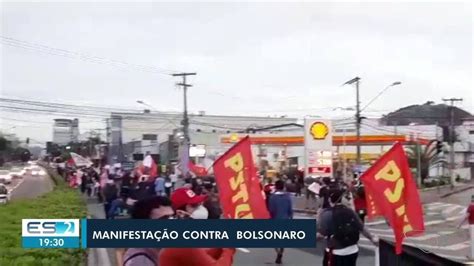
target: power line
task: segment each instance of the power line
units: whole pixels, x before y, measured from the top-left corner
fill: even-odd
[[[168,76],[177,71],[175,70],[161,68],[153,66],[142,65],[138,64],[132,64],[124,61],[89,55],[65,49],[60,48],[56,48],[42,44],[35,43],[21,40],[5,36],[0,36],[1,40],[3,44],[14,47],[32,50],[35,51],[51,55],[60,56],[72,59],[76,59],[99,64],[104,64],[117,67],[128,68],[132,68],[136,70],[153,73],[163,74]]]

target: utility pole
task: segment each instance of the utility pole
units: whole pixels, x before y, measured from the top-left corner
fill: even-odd
[[[347,85],[354,84],[355,82],[356,90],[356,112],[355,116],[356,120],[356,148],[357,152],[356,161],[357,166],[359,167],[361,162],[361,157],[360,136],[361,117],[360,112],[361,114],[360,107],[360,101],[359,90],[360,78],[356,77],[352,79],[343,84],[343,85]]]
[[[453,188],[455,180],[454,175],[455,164],[454,147],[455,138],[454,121],[454,103],[457,102],[461,102],[464,100],[461,98],[451,98],[447,99],[443,98],[442,100],[445,102],[450,102],[450,131],[449,129],[450,134],[449,138],[450,150],[450,172],[451,184],[451,188]]]
[[[184,177],[188,175],[189,171],[188,167],[189,159],[189,146],[190,142],[189,131],[189,121],[187,107],[187,88],[193,86],[186,83],[186,77],[196,75],[196,73],[176,73],[171,76],[178,77],[182,77],[182,83],[176,84],[182,86],[183,90],[183,99],[184,105],[182,125],[183,125],[183,130],[184,138],[181,151],[183,152],[180,157],[180,161],[181,167]]]

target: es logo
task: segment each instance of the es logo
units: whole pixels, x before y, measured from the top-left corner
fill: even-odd
[[[22,236],[51,236],[66,235],[73,236],[79,234],[79,219],[22,219]]]

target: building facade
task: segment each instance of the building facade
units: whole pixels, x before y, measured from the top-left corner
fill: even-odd
[[[78,142],[79,138],[79,119],[54,119],[53,132],[53,143],[60,145],[65,145],[71,142]]]
[[[146,110],[144,113],[112,113],[111,117],[108,122],[108,138],[107,140],[110,145],[109,156],[113,162],[122,161],[131,157],[129,155],[131,150],[138,152],[137,146],[145,147],[146,146],[152,147],[151,153],[155,152],[162,154],[161,161],[167,163],[177,160],[177,152],[173,147],[177,146],[178,141],[175,135],[181,129],[182,113],[157,113]],[[191,145],[205,145],[209,150],[209,154],[217,153],[222,150],[225,145],[220,145],[219,138],[221,134],[223,134],[245,130],[249,128],[271,126],[298,122],[296,118],[276,117],[225,116],[210,115],[200,112],[200,115],[190,114],[189,118],[190,125],[189,130]],[[137,144],[137,142],[145,141],[144,136],[156,135],[156,142],[144,143]],[[144,148],[141,153],[147,152]]]

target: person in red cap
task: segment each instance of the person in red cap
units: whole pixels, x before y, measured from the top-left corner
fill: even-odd
[[[159,257],[159,265],[172,266],[179,266],[183,265],[190,266],[231,266],[233,262],[233,256],[235,253],[235,249],[231,248],[215,248],[211,249],[207,248],[165,248],[161,250]],[[183,219],[208,219],[208,214],[207,209],[202,205],[207,198],[207,195],[196,195],[190,188],[179,188],[172,193],[171,198],[173,208],[175,209],[178,216]]]
[[[171,198],[173,208],[176,210],[177,214],[181,218],[204,219],[208,219],[208,211],[203,205],[203,204],[207,198],[207,195],[197,195],[189,188],[182,187],[182,188],[177,189],[172,193]]]

